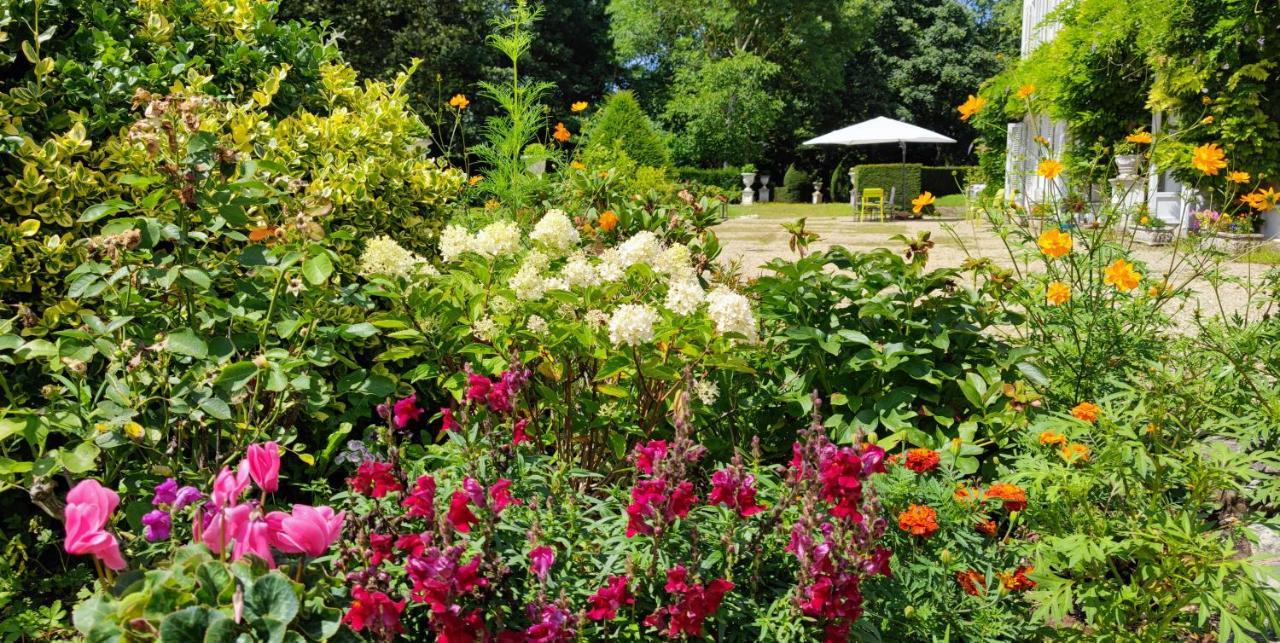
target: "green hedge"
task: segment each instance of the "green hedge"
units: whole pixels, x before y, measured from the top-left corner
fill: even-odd
[[[900,208],[905,208],[909,202],[921,193],[921,177],[923,168],[922,164],[905,164],[905,170],[903,164],[870,164],[854,166],[853,171],[855,183],[859,192],[869,188],[884,188],[886,200],[892,189],[897,186],[896,201]]]
[[[679,167],[674,170],[678,180],[698,183],[704,185],[718,187],[732,194],[741,192],[743,188],[740,169],[734,167],[719,169],[708,169],[692,167]]]
[[[935,167],[923,167],[921,173],[921,190],[930,192],[936,196],[942,196],[954,194],[962,194],[965,188],[970,182],[970,177],[978,171],[978,166],[939,166]]]

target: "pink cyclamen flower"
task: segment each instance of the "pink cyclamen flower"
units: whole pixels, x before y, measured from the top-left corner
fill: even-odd
[[[278,477],[280,466],[280,452],[278,444],[273,441],[262,444],[253,444],[248,447],[245,460],[248,464],[249,475],[255,484],[266,493],[274,493],[278,488]]]
[[[416,392],[395,402],[392,411],[392,418],[396,427],[403,430],[411,422],[420,418],[424,412],[417,404]]]
[[[141,522],[144,526],[144,536],[147,541],[152,542],[163,540],[167,540],[171,534],[171,516],[168,511],[161,509],[156,509],[142,516]]]
[[[589,599],[591,606],[586,613],[588,618],[596,621],[616,619],[618,611],[625,606],[635,604],[635,599],[628,590],[628,576],[614,576],[609,578],[605,586],[598,589]]]
[[[233,506],[214,510],[208,523],[204,528],[201,540],[214,554],[223,554],[229,547],[231,560],[237,560],[248,554],[253,554],[266,562],[270,567],[274,567],[274,561],[270,549],[270,529],[266,521],[253,517],[255,505],[251,503],[243,503]]]
[[[539,580],[545,582],[549,570],[554,563],[555,553],[553,549],[543,544],[532,549],[529,555],[531,561],[530,566],[531,571],[537,576]]]
[[[121,570],[127,566],[120,551],[118,542],[113,535],[105,531],[105,526],[111,514],[119,504],[119,496],[113,491],[104,487],[95,480],[87,479],[77,484],[67,495],[64,513],[66,536],[64,547],[68,553],[80,555],[91,555],[99,559],[111,570]]]
[[[280,512],[273,512],[267,516],[267,521],[271,528],[271,542],[281,552],[295,554],[304,554],[312,558],[322,556],[338,538],[341,533],[345,516],[344,512],[335,513],[329,506],[314,507],[295,503],[291,514]]]
[[[239,498],[250,483],[250,473],[247,461],[242,461],[234,473],[228,468],[224,466],[215,479],[211,499],[216,508],[224,508],[237,503]]]

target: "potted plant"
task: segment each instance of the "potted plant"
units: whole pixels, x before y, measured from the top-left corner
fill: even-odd
[[[1136,176],[1141,157],[1140,152],[1154,141],[1151,133],[1139,129],[1127,136],[1124,141],[1115,146],[1115,159],[1118,177],[1127,178]]]
[[[1210,210],[1202,210],[1194,214],[1195,228],[1205,240],[1206,245],[1231,254],[1241,254],[1263,241],[1263,235],[1255,229],[1258,219],[1252,212],[1245,210],[1233,214]]]
[[[1172,244],[1175,229],[1159,218],[1151,216],[1144,204],[1138,209],[1134,234],[1134,241],[1151,246],[1159,246]]]
[[[742,205],[750,205],[754,203],[755,199],[755,193],[752,186],[754,185],[757,171],[756,165],[749,163],[743,166],[741,170],[741,175],[744,187],[741,201]]]

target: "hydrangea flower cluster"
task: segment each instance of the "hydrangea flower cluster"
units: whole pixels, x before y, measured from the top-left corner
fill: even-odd
[[[387,235],[380,235],[369,240],[366,244],[360,258],[359,273],[367,277],[381,275],[400,277],[409,277],[419,273],[434,275],[436,271],[425,258],[404,248]]]

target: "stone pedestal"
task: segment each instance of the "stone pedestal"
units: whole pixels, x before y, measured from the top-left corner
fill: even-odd
[[[771,192],[768,186],[771,176],[768,174],[762,174],[759,178],[762,187],[757,192],[757,202],[762,203],[768,203],[771,199]]]
[[[812,203],[816,205],[817,204],[821,204],[823,201],[823,194],[822,189],[823,185],[822,181],[815,181],[815,189],[812,195]]]
[[[755,192],[750,188],[744,188],[741,197],[741,205],[753,205],[755,201]]]

